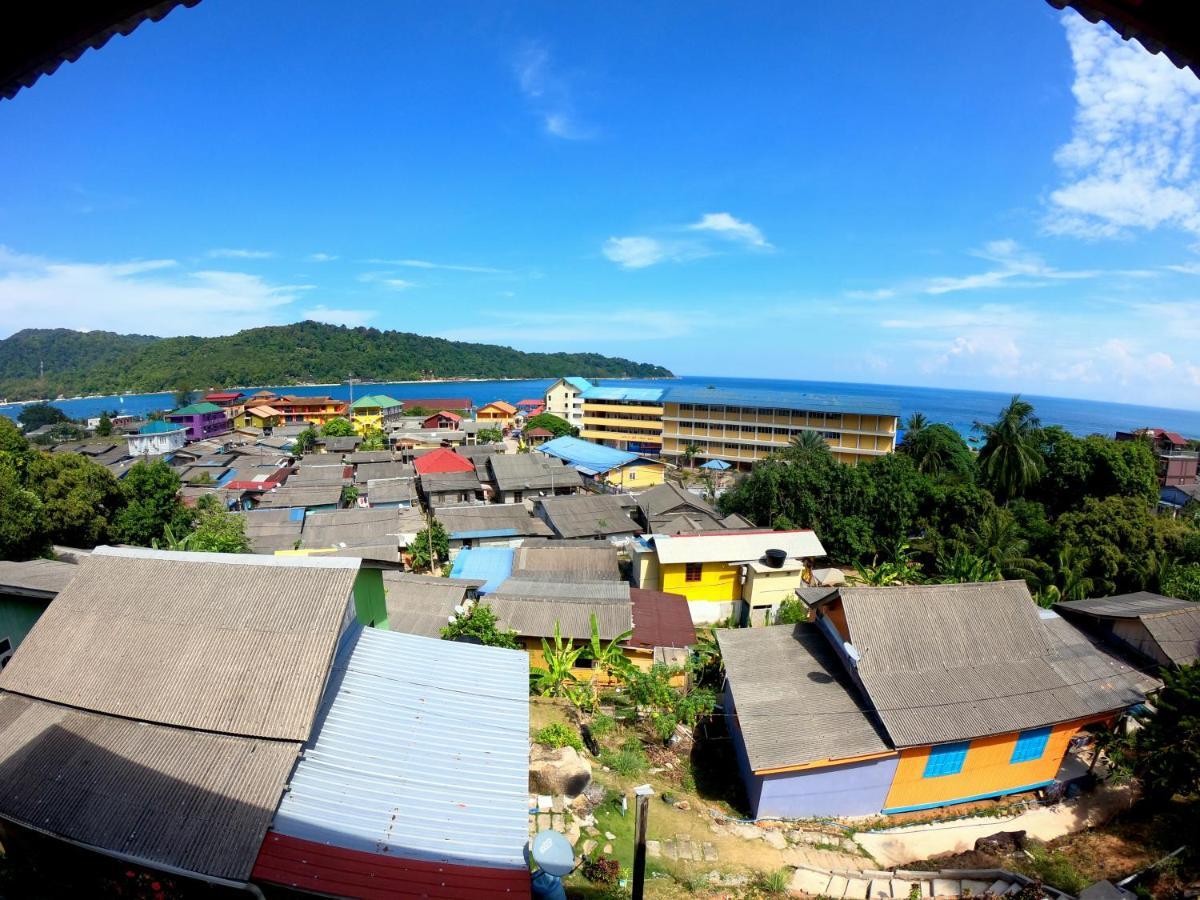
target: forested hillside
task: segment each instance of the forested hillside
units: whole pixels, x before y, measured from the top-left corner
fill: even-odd
[[[368,381],[407,380],[425,376],[495,378],[550,377],[568,374],[596,377],[668,377],[672,373],[660,366],[590,353],[528,353],[501,346],[451,341],[401,332],[328,325],[309,321],[291,325],[250,329],[230,336],[160,338],[104,332],[79,332],[67,329],[27,329],[0,341],[0,396],[13,400],[81,394],[136,392],[238,385],[340,382],[350,374]],[[44,366],[44,378],[39,378],[39,366]]]

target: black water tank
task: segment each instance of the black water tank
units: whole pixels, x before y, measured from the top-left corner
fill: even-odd
[[[765,561],[768,566],[774,568],[781,568],[786,560],[788,555],[786,551],[781,549],[768,549],[765,554]]]

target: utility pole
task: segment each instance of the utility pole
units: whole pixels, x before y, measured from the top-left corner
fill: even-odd
[[[349,396],[349,404],[352,408],[354,402],[353,387],[356,379],[352,372],[348,374]]]
[[[642,900],[644,887],[646,856],[646,840],[648,819],[649,799],[654,792],[650,784],[635,787],[635,839],[633,868],[631,882],[631,900]]]

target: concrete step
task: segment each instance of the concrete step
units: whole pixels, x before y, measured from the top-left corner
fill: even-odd
[[[788,888],[794,892],[801,892],[815,897],[826,896],[833,896],[828,890],[831,878],[828,872],[820,872],[805,868],[796,868]]]
[[[890,884],[891,897],[895,900],[908,900],[914,886],[920,886],[918,896],[925,896],[923,888],[926,883],[904,879],[892,878]]]
[[[969,879],[965,879],[961,882],[962,896],[981,897],[989,890],[990,883],[982,881]]]
[[[892,900],[893,897],[890,879],[873,878],[869,884],[868,897],[872,900]]]
[[[962,896],[961,886],[961,882],[956,879],[936,878],[933,881],[932,892],[934,897],[939,898],[958,898]]]
[[[1012,886],[1012,884],[1006,880],[1002,879],[998,879],[989,886],[989,891],[993,897],[998,897],[1008,893]]]
[[[868,900],[871,883],[869,880],[860,878],[848,878],[846,887],[843,892],[842,897],[848,900]]]
[[[826,888],[826,896],[832,898],[839,898],[843,897],[847,884],[847,879],[842,876],[835,875],[830,878]]]

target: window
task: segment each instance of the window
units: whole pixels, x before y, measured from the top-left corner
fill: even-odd
[[[523,491],[513,491],[513,503],[521,503],[523,500]]]
[[[1010,765],[1040,759],[1045,751],[1051,729],[1049,726],[1021,732],[1018,737],[1010,760]]]
[[[702,580],[703,563],[687,563],[685,569],[685,582],[698,582]]]
[[[924,778],[940,777],[959,774],[962,770],[969,746],[969,741],[939,745],[932,747],[923,773]]]

